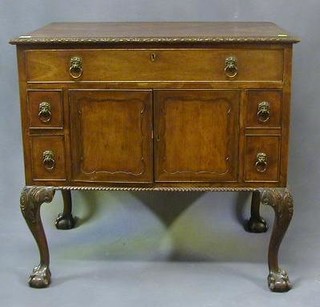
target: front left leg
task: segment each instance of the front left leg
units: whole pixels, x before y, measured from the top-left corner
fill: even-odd
[[[29,286],[36,288],[42,288],[47,287],[50,283],[51,275],[49,267],[49,254],[47,242],[42,223],[40,213],[40,209],[41,205],[45,202],[47,203],[51,202],[54,196],[55,192],[54,188],[44,187],[25,187],[21,193],[20,202],[20,207],[23,215],[29,228],[33,235],[37,244],[40,254],[40,264],[36,267],[34,269],[29,279]]]
[[[289,225],[293,215],[293,201],[292,196],[287,189],[266,189],[261,191],[261,202],[262,204],[271,206],[274,210],[275,214],[275,219],[269,246],[268,259],[269,271],[268,280],[268,284],[271,291],[278,292],[285,292],[291,289],[291,284],[287,273],[279,267],[278,262],[278,253],[280,245]]]

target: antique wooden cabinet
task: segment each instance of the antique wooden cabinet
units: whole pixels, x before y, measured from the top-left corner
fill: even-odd
[[[40,215],[40,204],[52,201],[55,190],[63,190],[64,210],[55,223],[60,230],[75,226],[71,211],[71,190],[222,191],[253,191],[251,218],[247,227],[251,232],[264,232],[268,228],[259,213],[260,203],[272,206],[275,212],[275,220],[269,248],[269,288],[274,291],[286,291],[291,288],[288,276],[278,265],[278,250],[293,213],[292,197],[287,188],[287,176],[292,54],[292,45],[299,40],[272,23],[53,23],[32,33],[13,39],[11,43],[17,45],[26,183],[21,196],[22,212],[40,250],[40,263],[33,272],[28,283],[33,287],[46,287],[50,282],[49,253]]]

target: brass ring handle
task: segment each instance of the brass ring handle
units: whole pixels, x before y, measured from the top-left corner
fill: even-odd
[[[267,155],[264,153],[257,153],[255,165],[257,171],[261,173],[264,173],[267,169],[268,164],[267,161]]]
[[[70,76],[74,79],[77,79],[81,77],[83,73],[82,61],[81,57],[79,57],[75,56],[70,59],[70,65],[69,72]]]
[[[228,57],[227,57],[225,61],[225,66],[224,70],[227,77],[232,78],[233,78],[238,74],[237,61],[236,57],[232,56]]]
[[[56,162],[55,161],[55,157],[53,152],[49,150],[47,150],[43,152],[43,165],[46,169],[50,171],[54,169],[55,167]]]
[[[39,109],[38,116],[41,122],[42,121],[44,123],[50,122],[52,114],[51,113],[51,106],[49,102],[41,102],[39,105]]]
[[[258,106],[257,116],[259,121],[263,123],[267,122],[270,118],[270,105],[267,101],[263,101],[259,103]]]

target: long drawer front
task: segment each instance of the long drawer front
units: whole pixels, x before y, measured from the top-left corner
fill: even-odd
[[[67,50],[61,49],[47,50],[29,50],[25,52],[27,81],[39,82],[54,81],[52,82],[84,81],[187,81],[283,81],[284,56],[283,49],[242,49],[140,49],[111,49],[107,50],[95,49],[89,49],[83,50],[79,49]]]

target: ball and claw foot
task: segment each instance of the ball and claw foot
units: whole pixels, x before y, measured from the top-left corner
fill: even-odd
[[[280,272],[270,272],[268,276],[268,285],[271,291],[276,292],[286,292],[290,290],[292,288],[287,272],[283,270],[278,271]]]
[[[247,224],[247,231],[254,233],[262,233],[267,231],[268,229],[268,227],[266,221],[262,218],[261,217],[257,218],[251,217]]]
[[[72,215],[67,215],[59,214],[55,222],[55,224],[56,228],[62,230],[66,230],[74,228],[75,224],[75,220]]]
[[[44,288],[48,287],[51,281],[51,273],[48,266],[44,265],[40,265],[36,267],[33,270],[32,274],[30,275],[29,282],[30,287],[35,288]]]

